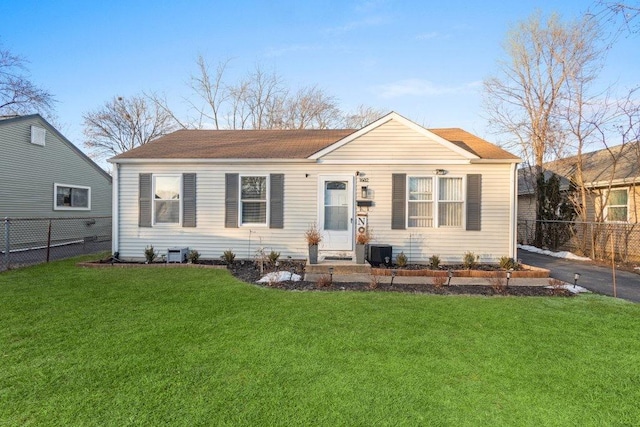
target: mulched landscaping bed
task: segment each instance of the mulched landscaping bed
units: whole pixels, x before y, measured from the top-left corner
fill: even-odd
[[[262,275],[255,263],[248,261],[236,261],[232,265],[226,266],[230,273],[240,280],[258,286],[291,291],[350,291],[373,292],[393,292],[416,293],[445,295],[524,296],[573,296],[572,292],[562,289],[550,289],[538,286],[525,286],[495,287],[488,285],[454,285],[437,287],[429,283],[427,277],[424,284],[378,283],[373,287],[371,283],[351,282],[336,282],[324,287],[320,282],[298,281],[288,281],[273,283],[256,283],[261,277],[274,269],[264,268]],[[225,264],[218,260],[202,260],[195,264],[176,264],[156,263],[150,264],[130,262],[114,262],[109,258],[92,262],[79,263],[83,266],[104,267],[113,265],[114,267],[137,266],[178,267],[183,266],[224,268]],[[291,272],[304,276],[305,261],[291,260],[286,260],[279,263],[277,270]]]

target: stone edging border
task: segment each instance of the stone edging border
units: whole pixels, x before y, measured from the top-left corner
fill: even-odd
[[[75,264],[80,267],[97,268],[200,268],[223,269],[228,268],[224,265],[199,264],[179,263],[153,263],[149,264],[129,263],[114,263],[82,262]]]
[[[523,270],[516,270],[512,271],[511,278],[548,278],[550,274],[550,270],[526,265],[522,264]],[[453,277],[489,278],[494,277],[506,277],[506,271],[502,270],[491,271],[475,270],[452,270]],[[447,270],[439,270],[437,271],[428,269],[420,270],[410,270],[396,269],[396,276],[428,277],[434,277],[440,275],[447,276]],[[372,267],[370,274],[380,276],[390,276],[392,269],[386,268],[380,268]]]

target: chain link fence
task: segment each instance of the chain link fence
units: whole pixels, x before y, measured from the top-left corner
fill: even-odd
[[[640,223],[585,222],[545,221],[519,220],[518,225],[518,243],[530,245],[539,245],[552,250],[566,250],[596,260],[610,260],[615,256],[615,261],[625,263],[640,263]],[[540,229],[541,242],[536,242],[536,223]]]
[[[111,250],[111,216],[101,216],[97,217],[41,218],[5,218],[1,219],[0,240],[0,271],[40,263],[81,255]]]

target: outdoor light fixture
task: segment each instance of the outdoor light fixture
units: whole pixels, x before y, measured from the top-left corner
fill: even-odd
[[[434,172],[435,175],[446,175],[447,173],[448,172],[444,169],[435,169]]]
[[[328,269],[330,276],[330,282],[332,285],[333,279],[333,275],[334,269],[333,267],[329,267]]]
[[[577,283],[581,275],[579,274],[581,273],[574,273],[574,289],[577,285]]]
[[[511,278],[512,273],[511,271],[507,271],[506,274],[506,284],[507,288],[509,286],[509,282]]]
[[[361,189],[361,196],[364,200],[365,199],[368,197],[368,187],[366,186],[362,186]]]
[[[393,286],[393,282],[395,277],[396,277],[397,273],[397,270],[396,269],[392,269],[391,272],[391,281],[390,285]]]
[[[447,286],[449,286],[452,278],[453,276],[453,271],[450,269],[449,268],[447,275],[448,273],[448,279]]]

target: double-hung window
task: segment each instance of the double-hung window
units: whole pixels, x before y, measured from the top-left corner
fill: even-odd
[[[408,184],[407,213],[408,211],[407,226],[411,228],[442,227],[462,227],[463,221],[464,196],[463,189],[463,179],[459,177],[408,177]]]
[[[181,208],[180,202],[181,198],[181,175],[153,175],[153,202],[154,224],[180,224]]]
[[[610,190],[606,196],[605,215],[605,220],[609,222],[628,222],[628,190],[624,188],[622,189],[618,189]]]
[[[434,202],[433,191],[433,177],[409,177],[408,218],[408,227],[433,227],[433,206]]]
[[[85,186],[71,185],[55,183],[54,186],[54,210],[91,210],[91,188]]]
[[[240,176],[240,217],[242,225],[267,225],[268,176]]]
[[[438,177],[438,226],[443,227],[462,227],[463,209],[464,200],[462,178],[452,178]]]

